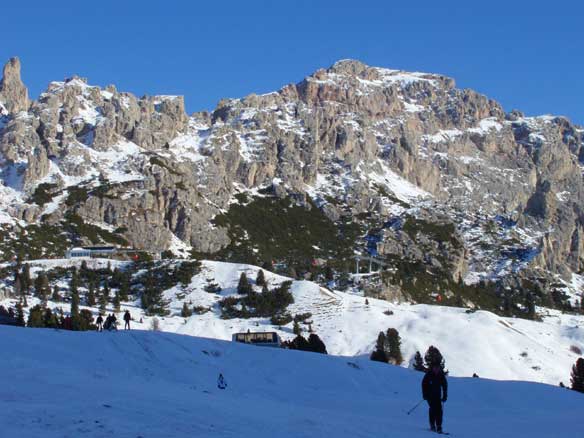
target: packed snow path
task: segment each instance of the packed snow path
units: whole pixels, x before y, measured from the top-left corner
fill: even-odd
[[[137,331],[111,333],[73,332],[0,326],[0,374],[5,377],[0,388],[0,416],[2,436],[55,438],[60,437],[267,437],[366,437],[381,436],[427,438],[427,409],[423,404],[409,416],[405,412],[420,400],[421,373],[368,360],[325,356],[319,354],[257,347],[166,333]],[[557,387],[525,382],[503,382],[480,379],[450,377],[449,399],[445,407],[445,429],[457,437],[540,437],[577,436],[581,433],[580,415],[584,406],[584,395]],[[219,390],[216,385],[218,374],[223,373],[228,385],[226,390]]]

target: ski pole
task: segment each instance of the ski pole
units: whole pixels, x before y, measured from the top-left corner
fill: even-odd
[[[411,409],[407,412],[407,415],[409,415],[425,400],[421,399],[423,400],[419,400],[421,401],[419,402]]]

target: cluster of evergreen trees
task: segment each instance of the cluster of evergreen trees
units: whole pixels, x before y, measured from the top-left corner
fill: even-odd
[[[158,286],[158,282],[153,272],[149,272],[145,274],[144,283],[144,289],[141,298],[141,304],[147,315],[152,316],[156,315],[159,316],[165,316],[170,313],[167,308],[169,301],[164,299],[162,288]]]
[[[375,349],[370,356],[370,360],[399,365],[403,364],[403,357],[401,351],[401,338],[398,331],[394,328],[390,328],[385,332],[380,332],[378,336]],[[445,360],[437,347],[430,346],[426,352],[423,359],[419,351],[416,351],[412,365],[415,370],[425,372],[437,365],[446,375],[448,372],[445,368]]]
[[[222,317],[227,319],[234,318],[271,317],[284,314],[287,307],[295,301],[290,290],[292,282],[288,281],[284,282],[277,288],[270,290],[266,282],[262,271],[260,270],[256,279],[256,285],[261,285],[262,289],[261,293],[255,292],[245,273],[241,274],[237,290],[242,297],[227,297],[220,301],[219,304],[222,310]]]
[[[307,339],[300,334],[297,335],[294,339],[290,341],[286,341],[282,342],[282,348],[292,349],[296,350],[314,352],[323,354],[327,354],[326,347],[324,343],[317,334],[311,333]]]
[[[401,339],[397,330],[393,328],[388,328],[386,333],[382,332],[379,333],[375,350],[371,353],[370,358],[371,360],[388,363],[395,365],[401,365],[403,362],[403,357],[401,351]]]
[[[164,298],[163,291],[180,284],[186,287],[191,281],[193,276],[197,274],[200,270],[200,262],[195,260],[190,261],[182,261],[178,263],[160,267],[155,269],[151,262],[141,267],[147,271],[142,277],[143,289],[141,297],[141,305],[148,316],[166,316],[170,314],[168,307],[169,301]],[[187,308],[186,314],[189,313]]]
[[[15,308],[11,308],[7,309],[3,306],[0,305],[0,316],[7,317],[14,321],[14,325],[21,326],[25,326],[24,312],[21,304],[17,303]]]
[[[426,372],[435,366],[438,366],[444,374],[448,374],[448,370],[445,369],[445,361],[439,349],[431,345],[426,352],[423,359],[419,351],[416,351],[412,365],[415,370],[423,372]]]
[[[77,302],[76,305],[72,302],[70,315],[65,315],[61,309],[57,309],[54,313],[50,308],[37,305],[31,308],[27,322],[28,327],[61,329],[78,331],[95,330],[96,327],[93,323],[93,315],[89,310],[85,309],[79,311]]]
[[[101,313],[105,313],[110,302],[115,311],[120,311],[121,301],[127,301],[131,292],[131,274],[117,269],[112,270],[110,265],[104,269],[89,269],[86,261],[82,261],[79,271],[76,267],[71,269],[57,268],[48,273],[39,272],[33,282],[31,279],[30,268],[28,264],[23,265],[17,264],[15,271],[14,284],[15,293],[20,300],[15,313],[23,315],[22,308],[28,307],[27,295],[32,295],[40,299],[40,304],[31,308],[26,325],[30,327],[38,327],[57,328],[73,330],[94,330],[93,317],[89,310],[79,310],[83,297],[85,306],[94,306],[98,304]],[[46,306],[49,299],[56,303],[69,301],[70,305],[69,315],[65,314],[61,308],[54,312]],[[51,288],[51,281],[68,278],[68,287],[61,288],[55,283]],[[80,295],[80,290],[86,290],[84,297]],[[115,287],[115,294],[111,296],[111,289]],[[24,320],[23,316],[18,320]]]

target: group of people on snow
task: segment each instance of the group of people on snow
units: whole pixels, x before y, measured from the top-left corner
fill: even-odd
[[[113,313],[107,316],[104,321],[103,317],[100,312],[96,320],[97,331],[109,330],[107,331],[117,330],[117,318]],[[132,319],[130,314],[127,309],[124,314],[123,318],[125,322],[125,330],[130,330],[130,322]]]

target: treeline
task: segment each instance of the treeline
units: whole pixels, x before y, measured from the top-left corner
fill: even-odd
[[[140,297],[142,307],[148,316],[165,316],[169,314],[168,301],[164,299],[163,292],[179,284],[186,286],[200,270],[200,262],[192,260],[158,266],[150,262],[136,262],[124,269],[112,268],[110,262],[106,268],[92,269],[88,268],[87,261],[82,262],[80,268],[55,268],[46,273],[40,272],[32,279],[30,265],[17,264],[14,269],[13,292],[23,308],[27,308],[29,297],[37,297],[45,308],[49,300],[56,303],[73,302],[91,307],[97,307],[103,315],[110,305],[114,312],[121,311],[121,303]],[[146,272],[136,277],[134,274],[141,271]]]

